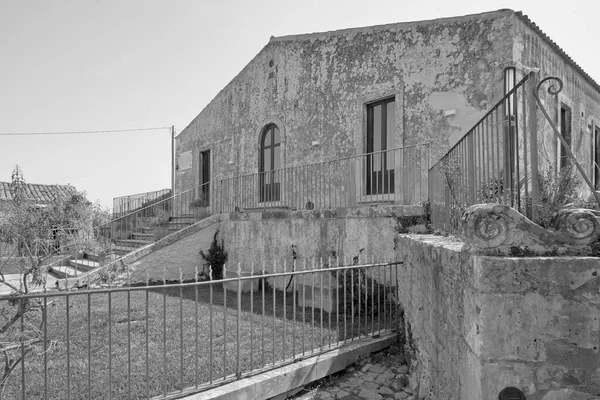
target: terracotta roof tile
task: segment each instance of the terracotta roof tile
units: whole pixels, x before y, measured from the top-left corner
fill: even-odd
[[[73,186],[67,185],[56,185],[34,184],[25,184],[25,194],[28,200],[41,203],[48,203],[54,200],[56,197],[69,196],[73,194],[77,191]],[[0,182],[0,201],[12,201],[12,195],[10,191],[10,182]]]

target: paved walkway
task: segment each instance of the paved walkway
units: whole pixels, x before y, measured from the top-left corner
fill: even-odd
[[[331,376],[310,384],[292,398],[296,400],[331,400],[335,399],[354,400],[362,399],[369,400],[394,399],[401,400],[416,400],[409,386],[408,366],[402,364],[403,355],[397,347],[392,347],[369,357],[354,364],[342,371]]]

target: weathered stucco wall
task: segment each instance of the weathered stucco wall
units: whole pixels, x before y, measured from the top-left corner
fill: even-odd
[[[259,160],[258,149],[261,130],[269,123],[277,123],[282,135],[282,167],[301,165],[365,152],[366,103],[395,96],[395,119],[394,146],[429,141],[433,142],[432,159],[436,159],[469,128],[502,96],[502,69],[490,65],[494,61],[508,59],[512,53],[511,31],[512,21],[510,10],[463,17],[353,29],[325,33],[272,38],[259,54],[228,84],[177,138],[177,153],[192,151],[192,168],[177,171],[177,191],[199,183],[198,170],[199,151],[211,149],[214,181],[224,177],[257,172]],[[456,115],[444,116],[444,110],[457,109]]]
[[[455,239],[424,235],[411,237],[402,235],[398,241],[398,258],[405,261],[399,276],[399,299],[403,303],[416,345],[421,394],[430,399],[458,399],[465,400],[496,399],[503,388],[513,386],[523,391],[529,400],[587,399],[600,394],[600,263],[597,258],[584,257],[526,258],[501,258],[470,255],[461,251],[463,243]]]
[[[364,207],[360,208],[304,211],[269,211],[261,213],[234,213],[220,223],[220,233],[225,241],[225,246],[229,254],[228,264],[235,269],[240,262],[243,271],[249,271],[253,262],[255,271],[261,270],[264,261],[265,271],[273,271],[273,262],[277,263],[277,268],[283,268],[284,259],[290,271],[293,263],[292,244],[296,253],[296,262],[299,268],[303,268],[305,262],[309,269],[314,257],[317,267],[321,259],[326,263],[334,250],[340,258],[345,257],[350,263],[352,258],[359,255],[366,260],[389,261],[395,257],[393,246],[396,223],[393,215],[422,215],[423,210],[421,206],[395,206],[391,207]]]

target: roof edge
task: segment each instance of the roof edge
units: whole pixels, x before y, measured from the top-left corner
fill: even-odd
[[[571,65],[577,72],[581,74],[584,79],[600,93],[600,85],[580,66],[555,42],[535,23],[526,15],[521,11],[517,11],[519,12],[514,12],[515,15],[536,33],[559,55],[563,57],[567,63]]]
[[[344,35],[362,32],[369,32],[381,30],[388,30],[396,28],[406,28],[414,26],[421,26],[433,24],[450,22],[475,19],[487,19],[496,18],[500,16],[512,15],[516,12],[511,9],[502,9],[498,10],[466,15],[462,16],[445,17],[427,20],[411,21],[360,27],[346,28],[338,30],[327,31],[302,34],[288,35],[277,37],[272,36],[269,42],[279,42],[306,39],[312,39],[328,37],[336,35]]]

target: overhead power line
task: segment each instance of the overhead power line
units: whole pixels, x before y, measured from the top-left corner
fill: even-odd
[[[47,132],[0,132],[0,136],[18,136],[41,135],[64,135],[83,134],[106,133],[126,132],[145,131],[162,130],[171,129],[171,127],[151,127],[149,128],[121,129],[109,130],[100,130],[78,131],[69,131]]]

